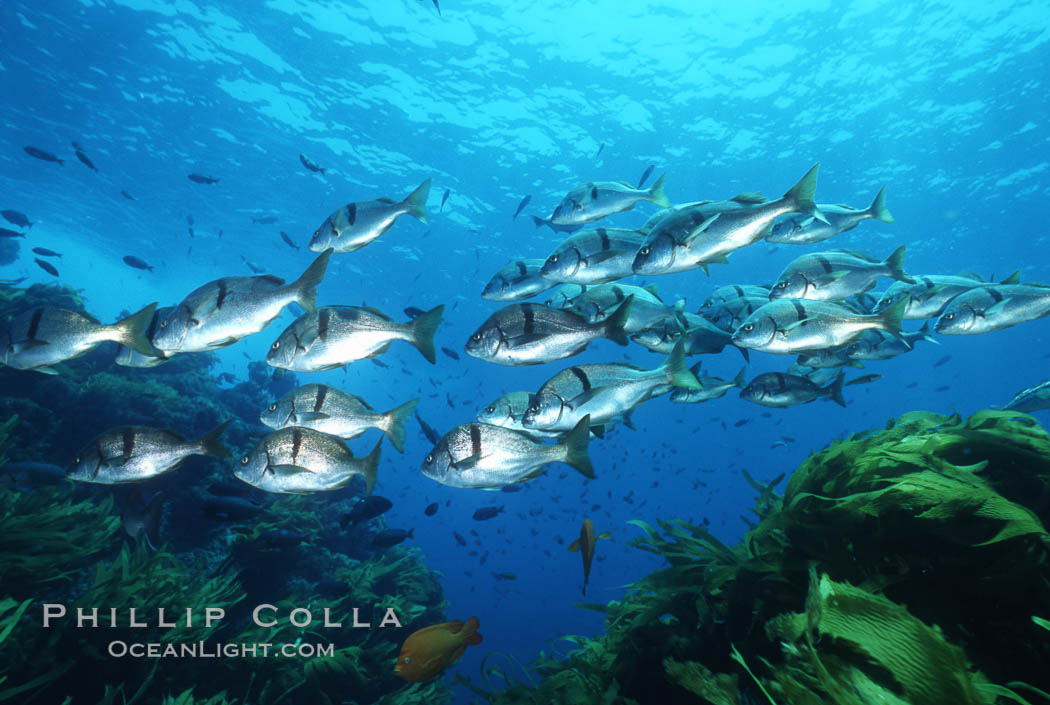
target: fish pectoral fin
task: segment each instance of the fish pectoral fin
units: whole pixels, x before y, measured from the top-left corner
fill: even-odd
[[[538,343],[544,341],[548,336],[541,334],[533,334],[531,335],[522,335],[504,339],[508,349],[512,349]]]
[[[597,539],[612,539],[611,533],[607,532],[603,532],[596,536]]]
[[[316,474],[316,471],[310,469],[304,466],[286,464],[284,465],[272,465],[268,466],[268,469],[275,473],[279,471],[286,474],[309,473],[313,473]]]
[[[21,341],[16,342],[11,345],[12,352],[16,354],[50,344],[46,341],[31,339],[26,339]]]
[[[60,372],[51,367],[46,366],[34,367],[33,371],[51,375],[60,375]]]
[[[698,237],[716,221],[721,214],[717,213],[703,221],[697,228],[696,228],[687,234],[682,240],[682,245],[687,245]]]
[[[299,421],[303,421],[308,422],[324,420],[330,418],[330,415],[322,412],[297,412],[296,415]]]
[[[590,255],[586,258],[589,264],[599,264],[615,257],[623,255],[628,252],[625,250],[617,250],[608,250]]]
[[[567,550],[570,552],[578,552],[580,549],[580,540],[576,539],[569,545]]]
[[[791,331],[800,326],[806,323],[811,321],[816,320],[815,317],[808,317],[794,322],[784,327],[781,332],[785,333]]]
[[[214,349],[223,348],[231,345],[237,342],[240,339],[233,337],[229,337],[219,341],[208,344],[208,348]]]
[[[482,453],[478,453],[467,457],[459,461],[452,463],[451,467],[457,470],[473,468],[484,459],[489,456]]]

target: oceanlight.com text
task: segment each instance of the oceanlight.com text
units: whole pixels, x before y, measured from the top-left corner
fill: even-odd
[[[308,658],[322,658],[334,656],[334,644],[314,644],[302,642],[280,644],[262,643],[252,643],[238,644],[233,643],[213,644],[202,642],[185,643],[131,642],[116,640],[109,643],[107,653],[114,658]]]

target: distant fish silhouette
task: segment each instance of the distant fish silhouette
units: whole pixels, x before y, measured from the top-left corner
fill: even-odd
[[[603,150],[605,145],[604,143],[605,142],[601,143],[597,152],[595,156],[595,158],[599,157]]]
[[[62,254],[46,248],[40,247],[35,247],[31,250],[35,253],[44,256],[53,257],[57,257],[61,258]]]
[[[126,264],[136,269],[153,271],[153,267],[138,257],[130,255],[123,257],[123,260]]]
[[[31,146],[27,146],[23,148],[27,154],[35,158],[45,161],[56,163],[63,165],[64,161],[53,154],[44,150]]]
[[[20,212],[15,210],[0,210],[0,216],[12,224],[21,227],[31,228],[33,224],[32,222],[28,220],[27,216]]]
[[[650,164],[643,173],[638,183],[637,189],[641,189],[643,184],[644,184],[655,168],[655,164]]]
[[[98,170],[91,160],[85,153],[81,145],[74,141],[71,145],[75,148],[75,153],[79,161],[92,170],[97,172]]]
[[[220,180],[216,178],[195,173],[192,173],[187,176],[192,181],[201,184],[217,184]]]
[[[296,245],[289,235],[285,232],[281,230],[280,234],[283,241],[291,247],[295,249],[295,250],[299,250],[301,248],[297,245]]]
[[[531,199],[531,195],[526,195],[520,202],[511,220],[515,219],[523,210],[527,206]]]
[[[448,200],[450,195],[450,189],[446,189],[443,195],[439,208],[439,212],[443,211],[443,207]]]
[[[37,258],[33,259],[41,269],[56,277],[60,276],[58,270],[48,262]]]
[[[122,196],[129,200],[133,200],[132,201],[136,200],[132,195],[125,190],[123,190],[120,192]]]
[[[321,167],[308,158],[305,154],[299,153],[299,161],[310,171],[324,175],[326,172],[325,168]]]

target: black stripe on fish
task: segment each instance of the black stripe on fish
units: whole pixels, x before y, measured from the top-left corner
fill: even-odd
[[[518,261],[515,263],[519,271],[520,275],[525,276],[527,273],[527,269],[526,265],[524,261]]]
[[[783,393],[787,389],[787,385],[786,378],[785,374],[777,372],[775,375],[775,379],[777,380],[778,386],[776,391],[779,393]]]
[[[216,305],[216,309],[221,309],[229,292],[226,282],[221,279],[217,282],[218,286],[218,295]]]
[[[591,389],[591,384],[585,371],[578,367],[574,366],[569,368],[572,373],[581,383],[584,392],[589,392]]]
[[[522,311],[524,322],[523,334],[526,336],[532,336],[535,331],[535,312],[532,304],[524,304],[522,307]]]
[[[744,292],[741,286],[737,285],[733,285],[733,289],[736,293],[738,298],[743,298],[744,296]]]
[[[319,313],[318,320],[318,336],[322,341],[326,340],[330,325],[331,311],[327,308],[322,308]]]
[[[290,411],[287,419],[285,425],[298,425],[298,419],[296,411],[295,399],[294,395],[290,401]],[[288,421],[292,421],[292,424],[288,424]]]
[[[831,273],[833,268],[830,262],[823,256],[818,255],[814,258],[822,267],[825,273]]]
[[[347,221],[349,226],[353,226],[355,222],[356,218],[356,212],[357,208],[356,203],[352,203],[347,206],[346,212],[347,216]]]
[[[125,460],[130,458],[134,452],[136,439],[134,430],[130,428],[125,428],[123,431],[122,444],[123,442],[122,455]]]
[[[329,389],[326,385],[319,385],[317,396],[314,406],[314,412],[320,412],[326,399]]]
[[[299,428],[294,428],[292,436],[293,443],[292,452],[292,457],[293,465],[297,460],[297,458],[300,451],[303,439],[302,433]]]
[[[602,228],[598,228],[597,232],[600,238],[601,245],[601,249],[603,252],[608,250],[610,248],[610,244],[608,235],[606,229]]]
[[[929,277],[921,276],[917,279],[923,284],[926,289],[933,289],[935,285]]]
[[[803,304],[796,299],[793,303],[794,308],[796,312],[798,321],[804,321],[807,317],[805,308]]]
[[[96,479],[100,471],[103,464],[106,464],[102,448],[100,442],[95,442],[95,449],[98,459],[96,466],[92,475],[92,480]]]
[[[986,288],[986,291],[996,304],[1002,301],[1004,297],[998,290],[991,288]]]
[[[622,303],[626,298],[626,296],[621,288],[614,286],[612,289],[616,297],[617,303]]]
[[[43,308],[38,308],[33,312],[27,333],[27,340],[35,340],[35,338],[44,310]]]
[[[470,434],[472,457],[480,457],[482,452],[480,427],[476,424],[470,424]]]

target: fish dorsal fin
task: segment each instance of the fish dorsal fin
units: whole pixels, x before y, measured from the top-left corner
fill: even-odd
[[[880,262],[880,260],[869,253],[864,251],[841,248],[837,248],[829,251],[832,252],[844,254],[858,258],[870,262]]]
[[[683,244],[687,244],[698,237],[718,219],[721,213],[716,213],[707,219],[696,228],[686,235],[682,240]]]
[[[376,308],[369,306],[361,306],[360,309],[366,311],[383,319],[389,321],[394,320],[389,316]]]
[[[266,281],[275,285],[276,286],[283,286],[285,283],[285,279],[271,274],[266,274],[259,276],[259,279]]]
[[[758,204],[765,203],[767,199],[764,198],[760,192],[742,192],[728,200],[742,204]]]
[[[956,276],[963,278],[971,279],[983,283],[984,279],[980,275],[975,272],[967,270],[959,272]]]
[[[1021,275],[1020,270],[1017,270],[1001,281],[1000,284],[1020,284]]]
[[[653,295],[658,297],[658,290],[656,284],[651,284],[641,288]]]
[[[397,202],[387,197],[383,197],[375,200],[377,201],[377,202],[385,204],[394,204]]]

